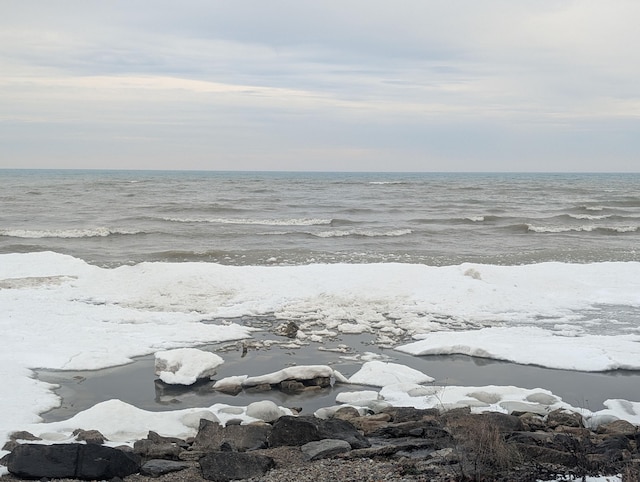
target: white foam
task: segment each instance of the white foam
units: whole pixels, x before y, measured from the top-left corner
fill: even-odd
[[[385,231],[380,231],[356,229],[336,229],[332,230],[319,232],[311,232],[305,233],[314,236],[322,238],[341,237],[352,236],[375,237],[394,237],[407,235],[413,232],[411,229],[400,229]]]
[[[104,227],[95,227],[97,228],[73,229],[41,230],[26,230],[20,229],[4,230],[0,230],[0,236],[37,239],[40,238],[73,238],[96,237],[104,237],[115,234],[127,235],[140,233],[140,231],[115,229]]]
[[[188,223],[201,223],[224,224],[251,225],[280,226],[300,226],[323,225],[331,224],[332,219],[306,218],[274,219],[239,218],[182,218],[170,217],[172,218],[161,218],[166,221]]]

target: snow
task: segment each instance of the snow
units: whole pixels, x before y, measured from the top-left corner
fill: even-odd
[[[332,377],[340,381],[344,379],[342,375],[326,365],[303,365],[289,367],[273,372],[259,376],[249,377],[245,375],[228,377],[218,380],[213,387],[215,389],[225,389],[247,387],[251,387],[266,384],[274,385],[286,380],[310,380],[320,377]]]
[[[99,403],[67,420],[58,422],[33,424],[24,426],[26,430],[43,439],[43,443],[69,442],[74,441],[73,431],[79,428],[99,430],[108,440],[108,445],[115,446],[123,444],[132,444],[137,440],[146,438],[150,430],[165,436],[187,438],[197,435],[200,419],[204,418],[225,424],[232,419],[241,420],[243,424],[274,417],[275,412],[281,415],[292,415],[291,410],[277,406],[271,402],[252,404],[248,407],[237,407],[224,404],[216,404],[209,407],[156,412],[142,410],[119,400],[110,400]]]
[[[493,327],[478,330],[438,332],[417,336],[424,339],[395,348],[399,351],[414,355],[433,355],[460,354],[509,361],[520,364],[545,366],[549,368],[595,372],[621,369],[640,370],[640,335],[605,336],[601,335],[564,336],[558,333],[534,327]]]
[[[421,383],[428,383],[434,381],[433,378],[415,369],[402,365],[374,360],[364,363],[360,370],[349,378],[349,382],[353,384],[361,384],[381,387],[387,385],[404,382]]]
[[[34,379],[32,370],[40,368],[64,370],[96,369],[129,363],[135,357],[161,351],[251,337],[252,330],[224,319],[265,314],[300,325],[300,336],[320,340],[329,333],[374,333],[389,341],[391,336],[426,336],[410,350],[453,349],[455,344],[466,345],[473,353],[527,363],[584,370],[640,367],[640,323],[640,262],[578,264],[552,263],[518,266],[499,266],[468,264],[440,267],[404,264],[344,264],[293,266],[227,266],[209,263],[146,263],[109,269],[93,266],[75,257],[49,252],[0,255],[0,330],[4,349],[0,351],[0,376],[5,390],[0,397],[0,444],[12,432],[40,421],[38,415],[60,403],[50,385]],[[185,425],[168,416],[167,426],[160,415],[137,414],[163,433],[185,431]],[[428,388],[416,383],[411,390],[398,392],[397,398],[424,399],[410,395]],[[612,401],[608,415],[636,417]],[[613,323],[610,306],[632,314]],[[98,410],[84,414],[87,428],[96,428],[91,417],[101,417]],[[470,397],[461,393],[446,403],[458,403]],[[372,383],[375,373],[361,373],[363,382]],[[123,420],[131,410],[122,408]],[[383,373],[393,380],[394,373]],[[187,369],[186,358],[180,367]]]
[[[156,352],[155,355],[155,373],[164,383],[171,384],[192,385],[198,380],[212,377],[216,372],[216,368],[221,365],[224,361],[221,357],[213,353],[193,348],[182,348],[178,349]]]

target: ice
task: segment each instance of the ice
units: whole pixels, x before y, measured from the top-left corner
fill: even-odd
[[[0,353],[0,373],[5,387],[0,400],[0,443],[11,433],[39,420],[38,414],[59,404],[49,385],[34,379],[31,370],[39,368],[66,370],[96,369],[128,363],[134,357],[166,350],[250,337],[253,330],[224,320],[234,317],[268,315],[287,321],[296,321],[308,338],[320,341],[330,333],[360,332],[381,333],[390,344],[393,337],[429,335],[422,343],[443,332],[437,347],[453,347],[451,330],[459,330],[457,337],[474,328],[504,326],[506,338],[513,348],[501,347],[499,337],[478,338],[467,343],[479,354],[507,355],[515,361],[580,370],[639,367],[638,335],[628,335],[639,328],[633,315],[626,324],[612,325],[604,312],[588,323],[589,332],[606,332],[608,336],[584,335],[570,338],[552,334],[553,326],[563,326],[564,333],[582,334],[586,325],[582,313],[606,305],[616,305],[632,315],[640,309],[640,262],[578,264],[552,263],[518,266],[498,266],[471,264],[438,267],[406,264],[317,264],[301,266],[227,266],[210,263],[145,263],[108,269],[96,267],[74,257],[50,252],[18,254],[0,254],[0,330],[4,349]],[[363,379],[368,384],[375,378],[372,372]],[[541,356],[546,345],[556,348]],[[540,325],[537,330],[525,329],[525,325]]]
[[[629,370],[640,370],[640,335],[603,336],[599,335],[564,336],[560,333],[533,327],[493,327],[478,330],[439,332],[418,336],[424,339],[395,348],[399,351],[415,355],[429,355],[460,354],[508,361],[520,364],[544,366],[550,368],[593,372],[622,369]]]
[[[158,412],[153,412],[140,409],[119,400],[107,400],[79,413],[65,421],[26,425],[24,429],[43,439],[43,443],[74,441],[73,431],[79,428],[98,430],[108,439],[108,445],[115,446],[123,444],[131,444],[137,440],[146,438],[150,430],[164,436],[184,438],[195,436],[198,430],[200,418],[204,418],[215,421],[219,421],[224,425],[228,420],[235,419],[245,423],[260,420],[272,419],[276,413],[280,416],[292,414],[291,410],[277,406],[271,402],[252,404],[248,407],[235,407],[219,403],[207,408],[195,408]]]
[[[245,375],[227,377],[217,381],[212,388],[217,389],[227,389],[234,388],[249,387],[267,384],[275,385],[285,380],[310,380],[320,377],[332,377],[339,380],[343,379],[342,375],[336,372],[330,367],[326,365],[302,365],[298,366],[288,367],[280,370],[259,376],[249,377]]]
[[[221,357],[213,353],[193,348],[182,348],[178,349],[156,352],[155,355],[155,373],[164,383],[171,384],[192,385],[198,380],[212,377],[216,372],[216,368],[221,365],[224,361]]]
[[[349,378],[349,383],[376,386],[380,387],[396,383],[410,382],[418,384],[421,383],[428,383],[434,381],[433,378],[419,371],[403,365],[374,360],[364,363],[360,370]]]

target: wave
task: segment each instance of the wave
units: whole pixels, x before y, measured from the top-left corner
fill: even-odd
[[[236,225],[256,225],[279,226],[299,226],[322,225],[328,225],[332,223],[332,219],[306,218],[276,219],[263,219],[241,218],[173,218],[165,217],[161,220],[172,222],[191,223],[233,224]]]
[[[608,234],[637,232],[640,227],[638,226],[597,226],[593,225],[571,226],[535,226],[531,224],[526,224],[527,231],[538,233],[555,233],[578,232],[600,232]]]
[[[79,238],[106,237],[112,235],[133,235],[141,233],[143,231],[128,230],[112,229],[104,227],[96,227],[98,228],[75,229],[49,230],[30,230],[20,229],[0,230],[0,236],[37,239],[42,238]]]
[[[401,229],[386,231],[356,230],[336,230],[317,232],[315,233],[311,232],[305,233],[313,236],[323,238],[352,236],[373,237],[391,237],[402,236],[410,234],[414,231],[410,229]]]
[[[568,214],[567,216],[574,219],[581,220],[600,220],[610,218],[613,216],[611,215],[602,215],[580,214]]]
[[[396,185],[407,184],[407,182],[405,181],[371,181],[367,184],[374,185]]]

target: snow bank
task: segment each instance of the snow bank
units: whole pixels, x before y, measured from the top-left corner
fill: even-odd
[[[349,383],[376,386],[380,387],[392,384],[408,382],[419,384],[433,382],[433,378],[417,370],[403,365],[378,361],[370,361],[363,364],[360,370],[349,378]]]
[[[549,368],[595,372],[621,369],[640,370],[640,335],[603,336],[599,335],[564,336],[554,332],[533,327],[494,327],[470,331],[440,332],[416,336],[424,339],[395,348],[399,351],[414,355],[437,355],[460,354],[508,361],[521,364],[545,366]]]

